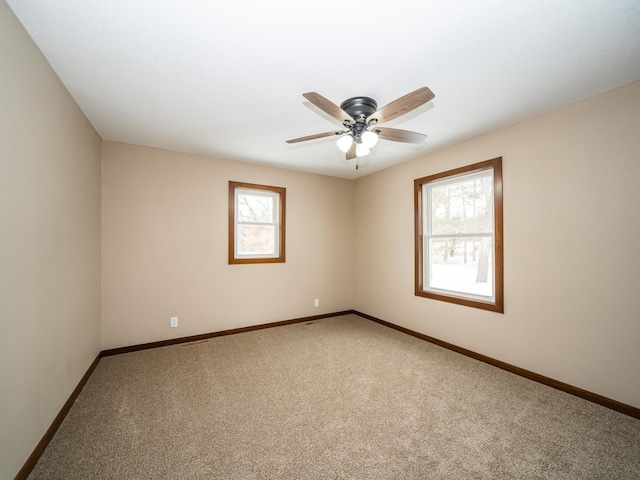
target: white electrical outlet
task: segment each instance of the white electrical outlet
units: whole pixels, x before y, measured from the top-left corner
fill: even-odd
[[[173,327],[178,327],[178,317],[171,317],[170,322],[170,326]]]
[[[315,299],[314,302],[314,307],[319,307],[320,302],[319,299]]]

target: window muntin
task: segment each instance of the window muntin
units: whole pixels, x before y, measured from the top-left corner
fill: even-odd
[[[285,196],[286,190],[283,188],[237,182],[229,182],[229,263],[276,263],[285,261],[284,241],[285,225]]]
[[[502,312],[503,308],[502,237],[502,191],[501,158],[414,180],[416,208],[416,295]]]

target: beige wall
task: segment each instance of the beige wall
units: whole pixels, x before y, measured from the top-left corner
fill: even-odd
[[[0,479],[11,479],[23,465],[100,350],[100,139],[4,1],[0,0],[0,332]]]
[[[218,331],[342,310],[351,308],[353,295],[353,183],[345,180],[162,150],[105,142],[103,148],[103,198],[102,343],[103,349]],[[286,235],[286,264],[228,265],[228,180],[279,186],[287,188]],[[170,328],[170,316],[179,316],[179,328]],[[320,299],[320,307],[313,308],[314,298]]]
[[[355,211],[357,244],[355,309],[411,329],[640,408],[640,230],[640,82],[609,92],[363,178],[356,183]],[[503,156],[504,192],[505,309],[503,315],[414,296],[413,179],[491,158]]]

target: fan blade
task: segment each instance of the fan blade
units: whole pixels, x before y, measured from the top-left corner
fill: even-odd
[[[356,154],[356,149],[357,143],[354,141],[351,146],[349,150],[346,153],[346,159],[349,160],[355,159],[357,157]]]
[[[373,120],[377,120],[377,124],[389,121],[409,112],[433,99],[435,96],[428,87],[423,87],[399,98],[386,105],[368,117],[365,121],[368,123]]]
[[[330,136],[335,135],[339,135],[343,133],[345,133],[341,131],[333,131],[329,132],[326,132],[307,136],[294,139],[290,140],[287,140],[286,143],[293,144],[291,143],[296,143],[304,141],[316,139]]]
[[[420,143],[426,139],[427,135],[415,132],[392,128],[379,127],[374,129],[374,130],[379,132],[379,138],[392,141],[408,143]]]
[[[302,95],[313,104],[331,116],[337,119],[343,124],[347,123],[351,124],[355,124],[355,120],[341,108],[326,98],[315,92],[310,92]]]

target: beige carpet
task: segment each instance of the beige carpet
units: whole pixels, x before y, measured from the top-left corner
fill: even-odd
[[[405,479],[640,479],[640,421],[441,348],[354,315],[349,315],[222,337],[196,343],[173,346],[103,358],[62,425],[29,478],[35,479]]]

